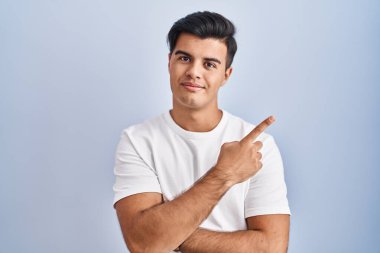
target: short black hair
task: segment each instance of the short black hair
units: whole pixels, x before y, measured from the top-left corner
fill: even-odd
[[[188,15],[180,19],[174,23],[169,32],[167,36],[167,40],[170,50],[172,54],[175,47],[180,34],[183,32],[192,34],[197,36],[203,39],[206,38],[213,38],[220,39],[226,44],[227,48],[227,58],[226,69],[230,67],[233,61],[234,56],[237,50],[237,45],[236,41],[234,37],[235,31],[235,27],[232,22],[223,16],[214,12],[205,11],[201,12],[196,12]]]

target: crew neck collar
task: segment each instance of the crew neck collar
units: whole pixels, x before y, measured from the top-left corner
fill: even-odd
[[[181,136],[192,139],[199,139],[212,138],[220,135],[221,132],[225,126],[228,118],[228,112],[222,109],[218,109],[222,111],[222,116],[217,126],[211,130],[206,132],[194,132],[186,130],[179,126],[173,119],[170,113],[170,110],[166,111],[163,115],[168,126],[175,132]]]

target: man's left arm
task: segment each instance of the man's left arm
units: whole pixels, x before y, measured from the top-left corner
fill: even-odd
[[[231,253],[229,252],[240,253],[260,252],[267,253],[283,253],[287,252],[289,236],[290,218],[288,214],[274,214],[272,215],[262,215],[249,217],[246,219],[248,230],[232,232],[217,232],[199,228],[181,245],[180,250],[185,253]]]

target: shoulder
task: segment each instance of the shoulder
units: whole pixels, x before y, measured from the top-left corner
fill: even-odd
[[[136,139],[143,140],[152,140],[160,133],[161,133],[165,126],[164,117],[164,113],[161,114],[152,118],[150,118],[140,123],[134,124],[131,125],[124,129],[123,128],[122,134],[127,136],[132,140]]]
[[[166,124],[164,120],[164,112],[158,116],[148,119],[140,123],[130,125],[122,130],[118,146],[118,152],[124,153],[133,152],[137,153],[143,157],[149,157],[154,147],[158,145],[162,139],[166,137],[165,130]]]
[[[137,155],[144,160],[146,164],[151,165],[153,162],[152,157],[152,153],[155,147],[159,146],[160,140],[165,137],[163,131],[168,131],[165,128],[165,124],[163,114],[146,120],[140,123],[131,125],[124,129],[122,131],[117,149],[117,154],[119,157],[123,157],[126,155]]]

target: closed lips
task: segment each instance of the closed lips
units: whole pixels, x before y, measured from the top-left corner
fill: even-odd
[[[182,82],[182,85],[187,86],[193,87],[204,88],[204,87],[197,84],[192,83],[188,82],[184,82],[183,84]]]

